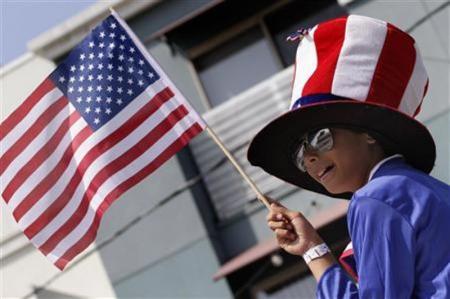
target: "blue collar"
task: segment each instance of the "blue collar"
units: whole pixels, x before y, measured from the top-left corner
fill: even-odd
[[[385,174],[391,170],[399,168],[404,168],[405,166],[409,166],[404,160],[403,156],[399,155],[395,155],[390,157],[389,157],[380,162],[379,164],[374,167],[372,175],[369,181],[381,176]]]
[[[400,154],[395,154],[393,155],[388,157],[380,161],[374,166],[370,172],[368,180],[369,181],[371,180],[373,176],[382,165],[389,161],[393,159],[400,158],[405,158]]]

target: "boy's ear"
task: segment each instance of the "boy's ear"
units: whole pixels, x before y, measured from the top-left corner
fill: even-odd
[[[375,144],[377,142],[376,139],[375,139],[367,133],[364,133],[366,140],[368,144]]]

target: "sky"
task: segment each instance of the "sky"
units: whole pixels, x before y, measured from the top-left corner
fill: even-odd
[[[27,52],[27,43],[35,37],[60,23],[84,10],[96,2],[93,0],[0,0],[0,66],[7,64]]]

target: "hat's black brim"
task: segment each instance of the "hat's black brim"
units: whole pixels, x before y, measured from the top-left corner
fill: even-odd
[[[322,127],[345,126],[359,128],[368,132],[372,132],[381,136],[391,144],[395,144],[397,152],[402,154],[408,164],[426,173],[431,172],[436,158],[436,151],[433,139],[427,128],[412,117],[387,107],[369,103],[350,100],[339,100],[324,103],[308,105],[286,113],[271,122],[260,131],[251,142],[247,155],[250,163],[255,166],[259,166],[267,172],[285,181],[305,189],[324,194],[333,197],[350,199],[352,193],[331,194],[320,184],[307,174],[300,171],[293,163],[293,148],[300,137],[308,131]]]

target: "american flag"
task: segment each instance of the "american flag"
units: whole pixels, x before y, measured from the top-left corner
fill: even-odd
[[[1,193],[20,227],[33,244],[61,270],[78,254],[94,241],[102,215],[119,196],[151,173],[178,151],[205,128],[205,124],[162,70],[122,19],[113,13],[97,26],[12,114],[7,117],[0,126],[1,157],[0,162]]]

